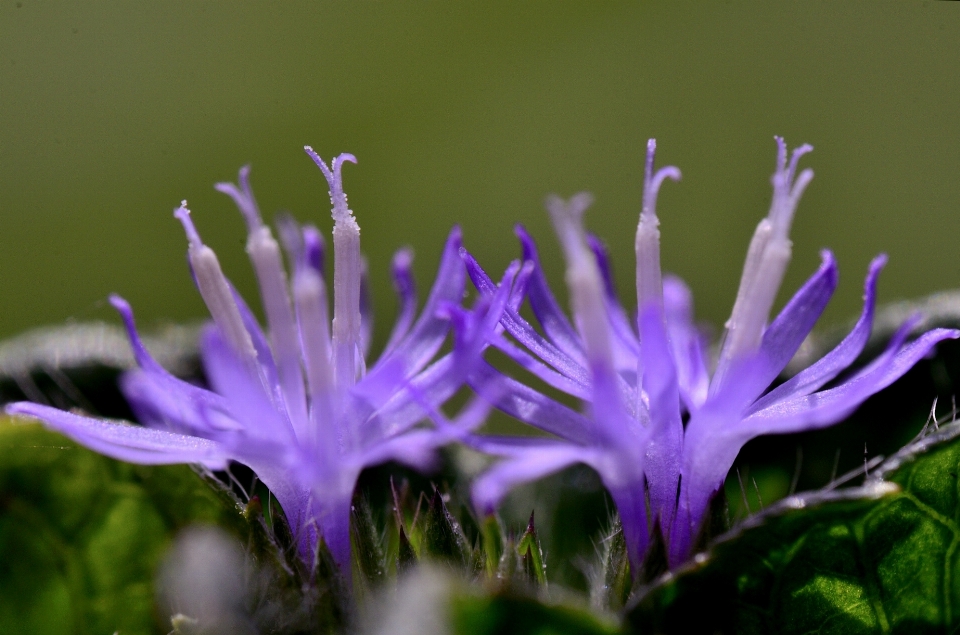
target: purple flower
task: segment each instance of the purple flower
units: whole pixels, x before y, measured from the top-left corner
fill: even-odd
[[[642,209],[636,235],[638,317],[632,321],[613,293],[608,257],[599,241],[584,232],[581,216],[592,200],[582,192],[567,202],[553,196],[546,201],[565,255],[573,323],[562,313],[544,278],[533,241],[521,227],[517,229],[527,266],[512,290],[499,330],[487,335],[489,344],[546,384],[583,402],[585,411],[579,413],[483,363],[468,382],[499,409],[555,437],[546,439],[467,437],[469,445],[503,458],[474,483],[473,500],[482,512],[491,512],[512,487],[581,462],[596,470],[616,503],[634,571],[638,570],[656,527],[667,541],[669,563],[675,566],[690,556],[712,497],[720,488],[741,447],[754,436],[810,430],[834,424],[851,414],[864,400],[896,380],[943,339],[960,337],[958,330],[935,329],[907,343],[913,320],[903,326],[880,357],[833,386],[823,389],[854,362],[863,349],[871,330],[878,275],[887,258],[880,256],[871,263],[866,280],[863,314],[849,335],[825,357],[776,388],[767,390],[811,331],[837,285],[837,268],[831,252],[823,251],[821,268],[806,282],[771,323],[770,312],[792,252],[788,232],[800,196],[814,175],[809,168],[797,174],[798,159],[813,148],[804,144],[788,158],[784,141],[779,138],[771,211],[758,225],[749,249],[738,293],[712,376],[704,339],[693,323],[691,292],[677,277],[661,276],[656,198],[663,180],[681,178],[675,166],[654,170],[655,141],[648,142]],[[494,294],[497,286],[465,251],[468,273],[482,295]],[[541,328],[537,330],[516,311],[525,296]]]
[[[101,420],[27,402],[8,405],[8,413],[33,416],[84,445],[116,459],[145,464],[197,463],[213,470],[223,469],[233,460],[251,467],[280,503],[296,537],[301,557],[310,564],[322,536],[344,575],[350,577],[350,499],[362,468],[391,460],[422,468],[430,462],[437,446],[449,440],[449,433],[415,426],[462,385],[466,368],[459,349],[436,358],[449,328],[446,305],[461,302],[465,278],[459,229],[453,229],[446,243],[436,281],[419,319],[409,250],[396,253],[392,271],[400,302],[400,313],[384,353],[368,368],[364,365],[370,329],[369,304],[363,299],[363,268],[359,246],[359,228],[342,189],[341,170],[344,161],[356,162],[354,156],[342,153],[328,167],[309,146],[306,151],[323,173],[329,185],[334,222],[333,317],[329,319],[321,236],[314,227],[301,228],[289,218],[280,223],[281,236],[291,261],[292,279],[288,282],[280,247],[262,220],[244,167],[239,173],[239,185],[219,184],[216,188],[234,198],[249,227],[247,250],[258,278],[269,337],[223,274],[214,252],[201,241],[185,203],[175,212],[189,239],[188,257],[193,277],[214,321],[204,329],[199,348],[211,389],[200,388],[170,375],[147,353],[137,333],[129,305],[117,296],[110,299],[126,325],[138,368],[122,376],[122,388],[143,427]]]

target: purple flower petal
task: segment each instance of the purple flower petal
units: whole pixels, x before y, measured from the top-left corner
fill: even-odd
[[[589,374],[583,366],[544,338],[525,320],[515,311],[508,309],[503,316],[502,323],[511,336],[545,362],[576,382],[585,383],[589,381]],[[495,292],[496,284],[483,270],[469,252],[463,250],[462,254],[468,274],[481,295],[491,296]],[[528,288],[535,278],[535,274],[531,276]]]
[[[505,376],[488,364],[484,363],[474,371],[468,382],[477,393],[486,398],[497,408],[539,429],[576,443],[590,443],[593,438],[592,426],[587,418],[582,415],[515,380]]]
[[[822,263],[819,269],[798,291],[764,332],[760,348],[760,355],[767,360],[766,367],[755,374],[752,379],[751,392],[746,397],[751,400],[759,396],[780,373],[794,355],[815,324],[828,303],[836,287],[838,278],[836,263],[832,253],[826,250],[821,253]],[[722,390],[722,387],[711,387],[716,390]],[[736,381],[744,381],[742,375]]]
[[[146,349],[136,329],[133,313],[129,303],[114,294],[109,300],[121,316],[136,361],[142,370],[128,372],[121,376],[120,385],[121,389],[144,424],[186,434],[199,434],[205,436],[204,430],[213,435],[220,431],[233,428],[226,414],[228,410],[226,402],[222,397],[173,376],[160,366]]]
[[[632,373],[636,371],[637,363],[637,357],[640,353],[640,342],[626,311],[616,297],[612,274],[612,267],[605,247],[599,239],[592,235],[588,234],[587,239],[589,245],[595,256],[598,266],[603,277],[606,291],[607,309],[607,315],[612,334],[615,339],[613,343],[614,362],[619,371]]]
[[[495,334],[490,336],[490,344],[515,362],[520,366],[547,384],[570,395],[583,399],[589,399],[589,387],[582,385],[542,363],[532,355],[521,349],[500,335]]]
[[[517,225],[514,232],[521,241],[523,260],[532,262],[534,266],[526,291],[530,306],[548,338],[559,350],[582,366],[587,363],[579,335],[557,303],[545,279],[539,259],[536,245],[523,226]]]
[[[78,443],[103,454],[119,460],[143,464],[155,465],[185,463],[197,463],[214,470],[225,468],[228,458],[220,444],[203,438],[82,416],[43,405],[26,402],[16,402],[6,406],[6,413],[40,419],[45,425],[69,437]]]
[[[538,479],[578,463],[592,463],[596,452],[572,445],[556,445],[558,446],[540,448],[535,452],[525,452],[517,457],[499,462],[475,480],[472,489],[472,497],[475,508],[485,514],[492,514],[509,491],[518,485]]]
[[[865,400],[897,380],[921,359],[928,355],[934,346],[942,340],[960,338],[960,331],[949,329],[934,329],[924,334],[916,340],[902,346],[895,340],[884,354],[861,373],[836,387],[809,395],[801,395],[777,402],[747,417],[737,432],[754,436],[773,433],[779,434],[813,429],[829,425],[849,415]]]
[[[398,316],[390,336],[382,354],[384,357],[390,354],[408,332],[416,316],[417,300],[416,286],[411,270],[413,255],[412,250],[402,249],[395,253],[392,263],[392,275],[395,289],[399,299],[399,307]]]
[[[446,442],[445,438],[433,430],[413,430],[406,434],[390,438],[358,454],[354,460],[359,468],[370,467],[390,461],[395,461],[413,468],[424,471],[435,467],[437,460],[436,451],[438,447]]]
[[[680,394],[687,411],[692,412],[699,408],[706,400],[709,386],[709,374],[707,370],[706,347],[703,336],[693,322],[693,306],[692,295],[688,287],[678,277],[667,275],[663,277],[664,309],[670,342],[676,364]]]
[[[165,375],[141,370],[125,372],[120,378],[120,388],[140,422],[148,427],[164,429],[174,432],[214,439],[222,433],[239,430],[241,426],[230,416],[226,403],[217,395],[193,386],[186,390],[170,381]]]
[[[658,306],[653,305],[644,309],[639,322],[642,341],[641,358],[643,369],[643,388],[649,402],[648,410],[650,419],[644,466],[650,489],[650,502],[652,515],[669,520],[676,497],[680,468],[680,458],[683,436],[678,382],[670,345],[666,333],[663,314]]]
[[[212,325],[205,329],[201,337],[201,354],[207,376],[214,390],[225,398],[230,412],[237,421],[242,422],[247,435],[253,439],[274,440],[284,443],[295,444],[295,434],[291,424],[282,411],[278,411],[270,401],[257,378],[252,377],[244,365],[237,357],[228,343],[224,341],[217,328]]]
[[[782,400],[801,395],[807,395],[817,390],[838,375],[853,363],[862,351],[868,340],[872,326],[876,297],[876,286],[879,274],[888,259],[883,255],[872,260],[865,283],[864,307],[861,316],[852,330],[837,346],[821,359],[771,391],[754,403],[747,414],[751,414]]]
[[[380,362],[397,356],[404,361],[408,374],[415,373],[426,366],[443,343],[450,324],[437,314],[439,308],[446,302],[458,303],[462,298],[465,280],[464,267],[459,255],[461,244],[461,233],[458,227],[450,232],[445,246],[436,280],[419,319],[412,327],[409,332],[389,355],[381,357]]]

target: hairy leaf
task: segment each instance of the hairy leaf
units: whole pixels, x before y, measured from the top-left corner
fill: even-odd
[[[881,464],[861,487],[789,497],[717,541],[707,553],[699,555],[692,564],[661,578],[656,584],[642,592],[627,618],[636,633],[903,633],[954,632],[960,625],[960,496],[957,485],[960,468],[960,422],[933,431]]]

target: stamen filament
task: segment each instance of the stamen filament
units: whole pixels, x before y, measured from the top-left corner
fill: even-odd
[[[295,273],[293,286],[302,347],[311,404],[312,442],[317,443],[321,426],[333,419],[333,407],[328,398],[332,393],[333,377],[330,355],[330,342],[326,290],[323,280],[317,272],[308,267],[302,266]]]
[[[656,146],[655,138],[648,141],[644,181],[643,204],[635,239],[636,265],[636,281],[638,306],[641,311],[650,304],[655,303],[658,307],[663,305],[662,288],[662,276],[660,260],[660,241],[659,222],[656,212],[656,202],[660,187],[667,178],[678,181],[682,178],[679,169],[670,165],[654,172],[654,165]]]
[[[339,388],[347,388],[356,382],[358,374],[357,355],[361,348],[361,319],[360,306],[362,269],[359,243],[360,229],[347,204],[347,199],[342,187],[341,168],[345,161],[356,163],[356,158],[349,154],[341,154],[333,160],[330,167],[307,145],[304,149],[321,170],[328,182],[334,222],[333,234],[334,252],[334,315],[332,325],[333,362],[336,383]]]
[[[566,257],[566,280],[570,293],[572,308],[585,343],[588,356],[591,361],[613,366],[613,360],[604,295],[604,285],[599,268],[587,244],[582,224],[583,213],[592,202],[592,197],[584,192],[576,195],[567,202],[555,196],[548,197],[546,204]]]
[[[715,393],[722,385],[733,361],[758,350],[775,299],[792,255],[792,244],[788,236],[800,197],[813,177],[813,170],[807,169],[794,178],[799,159],[814,148],[806,144],[794,149],[788,166],[786,145],[782,137],[775,137],[778,147],[777,168],[771,179],[774,192],[769,214],[758,225],[750,244],[734,307],[726,326],[726,331],[717,367],[711,385],[711,393]]]
[[[208,308],[215,323],[236,354],[259,375],[256,352],[250,336],[245,327],[234,297],[213,250],[203,244],[190,216],[190,212],[184,200],[174,214],[182,224],[189,241],[188,256],[201,296]]]
[[[227,194],[234,200],[247,222],[249,231],[246,249],[256,273],[268,326],[271,348],[277,363],[281,389],[298,434],[302,434],[307,423],[306,397],[300,360],[301,356],[296,325],[280,248],[269,228],[263,224],[249,181],[250,166],[244,166],[239,173],[239,189],[231,183],[220,183],[215,186],[217,190]]]

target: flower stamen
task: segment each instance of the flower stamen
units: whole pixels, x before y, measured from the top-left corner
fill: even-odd
[[[792,255],[792,243],[788,236],[800,197],[813,177],[813,171],[807,168],[795,176],[799,159],[814,148],[807,143],[795,149],[787,165],[787,147],[782,137],[775,137],[778,147],[777,168],[771,179],[774,193],[769,214],[758,224],[749,248],[737,296],[731,316],[726,325],[726,331],[716,371],[711,386],[711,393],[715,393],[722,385],[732,362],[751,354],[758,349],[775,299]]]
[[[246,248],[258,280],[264,311],[266,316],[272,352],[277,362],[279,378],[284,398],[299,435],[306,434],[307,418],[305,392],[300,360],[300,351],[295,320],[279,245],[272,235],[270,228],[262,223],[261,216],[249,182],[250,166],[245,166],[239,170],[238,181],[239,187],[231,183],[217,183],[214,188],[231,197],[247,222],[249,232]]]
[[[650,304],[655,303],[658,307],[663,305],[662,277],[660,259],[660,241],[659,222],[656,212],[656,202],[661,185],[667,178],[678,182],[681,177],[680,170],[673,166],[668,166],[654,172],[654,165],[656,146],[656,139],[648,140],[644,180],[643,203],[635,239],[636,263],[636,279],[638,306],[641,311]]]
[[[359,243],[360,229],[347,203],[347,199],[343,190],[341,174],[342,164],[347,161],[357,163],[352,154],[342,154],[333,159],[329,168],[312,148],[305,146],[305,150],[321,170],[328,182],[334,222],[333,234],[334,252],[334,305],[332,331],[334,377],[338,387],[345,388],[354,384],[358,377],[357,353],[361,351],[361,335],[362,331],[360,306],[361,294],[362,268]]]
[[[223,273],[218,260],[212,249],[204,245],[192,221],[185,199],[173,214],[183,226],[189,242],[188,257],[200,294],[208,308],[215,323],[236,354],[254,371],[258,369],[256,352],[250,336],[245,327],[230,286]]]

